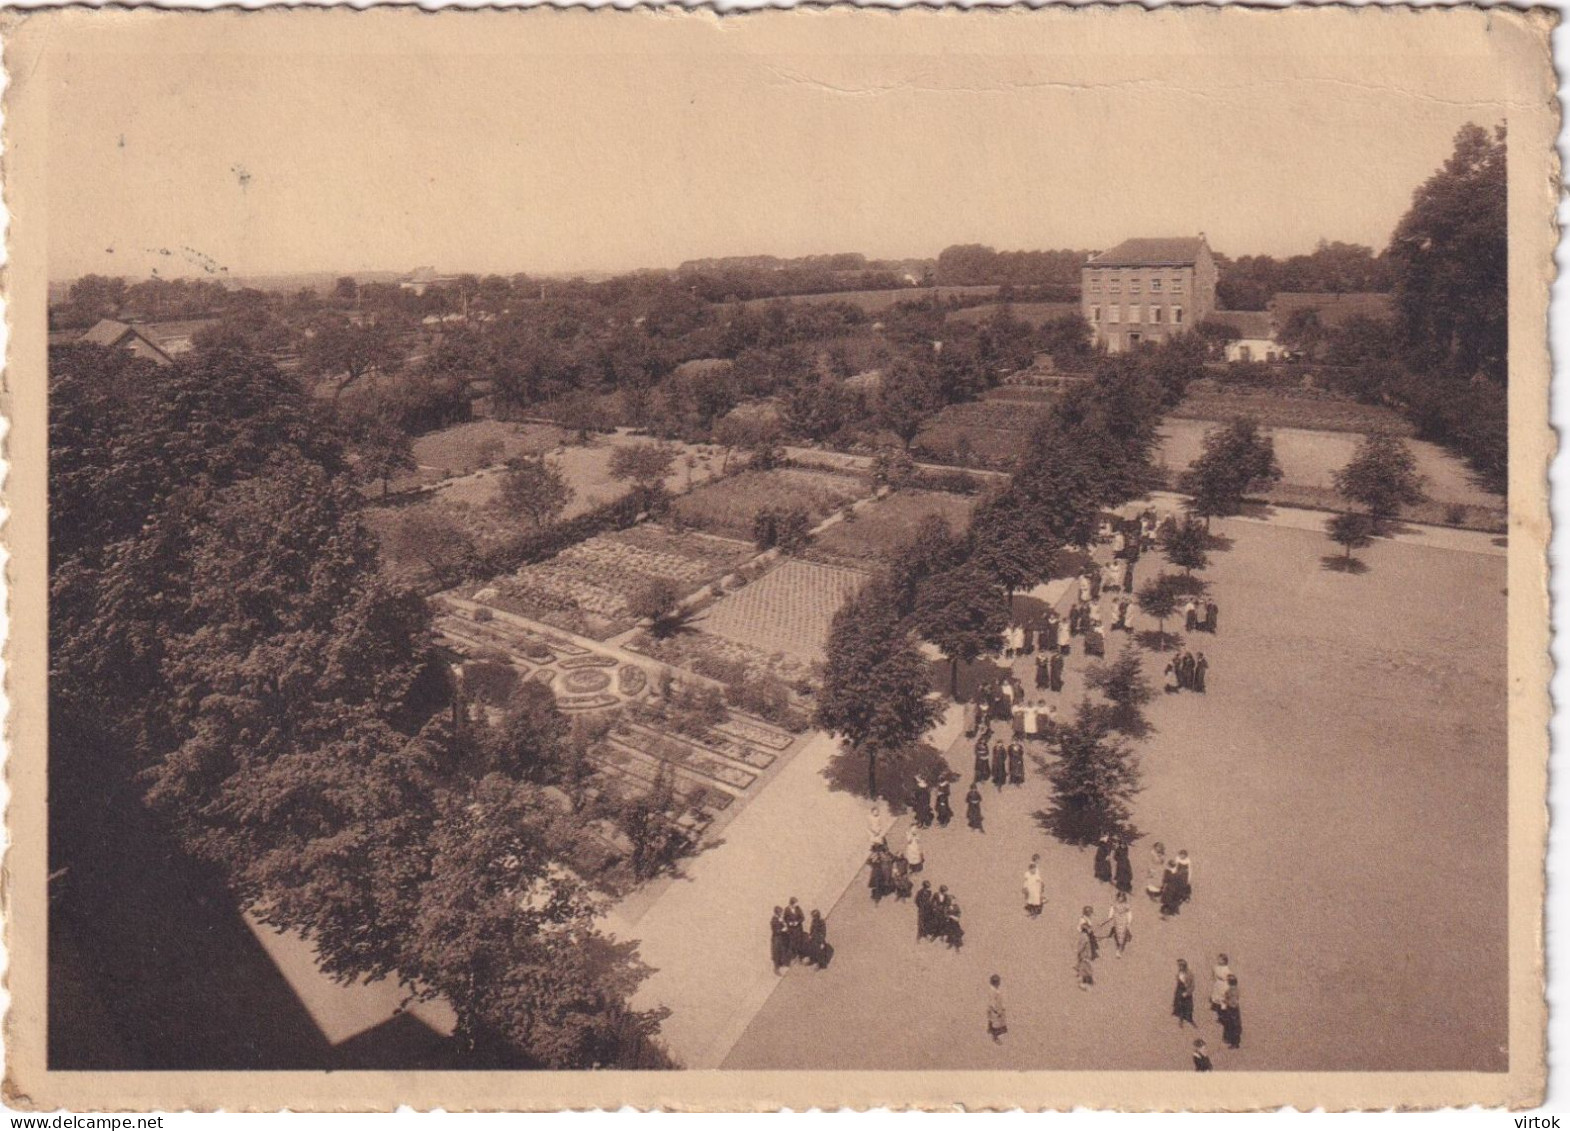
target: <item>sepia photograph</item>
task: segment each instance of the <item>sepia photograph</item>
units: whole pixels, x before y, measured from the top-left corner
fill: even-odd
[[[1548,314],[1557,188],[1553,15],[1519,10],[1132,9],[987,12],[35,12],[7,22],[12,584],[9,1102],[14,1106],[550,1108],[578,1104],[761,1110],[787,1104],[1171,1107],[1533,1105],[1544,1094],[1543,855],[1546,847]]]

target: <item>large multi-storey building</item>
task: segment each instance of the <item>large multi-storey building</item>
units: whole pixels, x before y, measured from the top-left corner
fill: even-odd
[[[1158,342],[1199,325],[1216,307],[1217,268],[1203,233],[1194,238],[1133,238],[1092,257],[1082,268],[1082,312],[1094,331],[1096,343],[1119,353],[1143,342]]]

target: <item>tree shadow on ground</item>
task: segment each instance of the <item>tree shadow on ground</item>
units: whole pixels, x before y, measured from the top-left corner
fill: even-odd
[[[1089,552],[1073,548],[1066,547],[1059,550],[1054,559],[1052,574],[1053,578],[1073,577],[1083,572],[1093,561]]]
[[[1046,807],[1031,814],[1044,833],[1065,844],[1082,847],[1095,844],[1104,832],[1132,843],[1144,835],[1131,823],[1108,828],[1096,814],[1062,804],[1055,799]]]
[[[1323,556],[1320,560],[1321,568],[1330,571],[1358,575],[1368,572],[1369,566],[1359,558],[1333,554]]]
[[[1161,632],[1153,629],[1136,632],[1134,636],[1136,643],[1141,647],[1149,651],[1159,652],[1170,652],[1181,646],[1184,641],[1183,635],[1175,631]]]
[[[1401,535],[1412,535],[1421,533],[1418,528],[1402,519],[1396,518],[1377,521],[1372,532],[1376,538],[1391,538]]]
[[[1275,509],[1271,504],[1261,501],[1248,501],[1243,503],[1239,511],[1239,516],[1259,520],[1268,520],[1275,516]]]
[[[1500,535],[1491,539],[1491,544],[1497,547],[1504,548],[1508,548],[1508,537]]]
[[[876,762],[876,800],[884,805],[889,815],[898,816],[909,810],[917,776],[921,776],[928,784],[935,784],[941,774],[955,775],[941,752],[926,742],[905,750],[878,754]],[[869,800],[869,762],[865,752],[848,750],[842,743],[821,773],[832,791],[850,793]]]
[[[1215,552],[1224,553],[1229,552],[1235,547],[1235,538],[1216,532],[1207,532],[1205,548],[1208,552]]]
[[[959,665],[956,687],[956,703],[973,703],[976,689],[983,683],[994,683],[1011,670],[990,658],[982,658],[972,663]],[[947,697],[950,691],[950,663],[946,660],[933,660],[930,669],[930,690]]]

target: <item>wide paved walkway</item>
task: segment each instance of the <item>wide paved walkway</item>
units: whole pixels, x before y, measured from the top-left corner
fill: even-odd
[[[640,939],[640,957],[656,971],[639,990],[634,1002],[640,1009],[663,1004],[673,1011],[662,1027],[662,1036],[680,1063],[691,1069],[718,1067],[780,982],[769,961],[769,923],[773,908],[795,895],[809,914],[816,907],[827,915],[867,861],[869,803],[862,796],[830,791],[824,772],[837,748],[837,740],[821,733],[812,738],[723,831],[722,843],[685,864],[685,878],[676,881],[632,924],[611,913],[604,925],[619,937]],[[951,710],[930,739],[944,749],[961,729],[960,712]]]

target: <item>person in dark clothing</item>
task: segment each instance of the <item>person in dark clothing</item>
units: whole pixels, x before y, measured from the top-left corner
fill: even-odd
[[[869,892],[874,903],[878,903],[888,892],[890,887],[888,866],[889,858],[887,850],[881,844],[873,846],[869,860],[869,875],[868,882]]]
[[[1022,786],[1025,780],[1024,753],[1024,745],[1017,742],[1010,745],[1008,749],[1008,779],[1011,785]]]
[[[1164,870],[1160,892],[1160,912],[1163,918],[1170,918],[1178,913],[1182,903],[1181,882],[1178,876],[1176,859],[1167,862]]]
[[[1116,843],[1113,852],[1113,883],[1118,891],[1124,893],[1131,893],[1133,886],[1133,874],[1129,851],[1129,846],[1126,840],[1119,839]]]
[[[946,777],[938,784],[935,803],[935,813],[937,824],[942,828],[947,828],[951,821],[953,816],[951,804],[951,786],[949,781]]]
[[[933,905],[936,897],[931,888],[930,881],[923,881],[920,889],[916,894],[914,899],[917,916],[917,941],[920,942],[935,935]]]
[[[791,963],[790,943],[788,929],[785,923],[783,909],[775,906],[770,925],[771,934],[770,947],[771,959],[775,974],[780,976]]]
[[[826,939],[826,923],[819,910],[815,909],[811,912],[809,930],[809,962],[820,970],[827,968],[832,957],[833,949]]]
[[[1206,693],[1206,679],[1209,663],[1201,651],[1194,661],[1192,675],[1192,689],[1199,693]]]
[[[1096,879],[1101,882],[1109,883],[1113,880],[1111,860],[1112,850],[1111,839],[1108,834],[1102,834],[1098,840],[1094,857],[1093,872]]]
[[[991,779],[996,789],[1001,790],[1007,778],[1007,748],[1000,742],[993,747],[991,766]]]
[[[912,894],[912,883],[909,862],[902,856],[894,855],[890,860],[890,881],[892,889],[897,901],[904,901],[910,899]]]
[[[1177,893],[1178,905],[1188,902],[1192,897],[1191,874],[1191,860],[1186,850],[1180,850],[1175,857]]]
[[[959,922],[960,914],[960,907],[956,899],[948,893],[946,886],[941,886],[938,897],[934,904],[938,918],[939,934],[952,949],[959,949],[963,944],[964,931]]]
[[[1051,677],[1051,691],[1060,693],[1063,689],[1064,661],[1062,653],[1054,651],[1050,661]]]
[[[914,821],[919,828],[925,829],[931,826],[933,818],[930,787],[924,779],[917,777],[912,802]]]
[[[1182,670],[1180,682],[1180,686],[1189,690],[1194,690],[1194,677],[1196,663],[1194,655],[1185,651],[1182,655],[1181,660]]]
[[[990,762],[987,744],[983,741],[978,741],[974,753],[973,780],[979,782],[987,779],[990,775]]]
[[[1178,959],[1171,1013],[1177,1019],[1180,1030],[1185,1023],[1198,1028],[1193,1017],[1195,980],[1185,960]]]
[[[1223,1039],[1229,1048],[1236,1049],[1240,1047],[1242,1028],[1238,980],[1236,974],[1229,974],[1223,1004],[1219,1011],[1219,1019],[1222,1027]]]
[[[1212,600],[1208,600],[1205,606],[1205,630],[1213,636],[1217,630],[1218,605]]]
[[[1208,1072],[1213,1070],[1213,1065],[1208,1053],[1206,1042],[1202,1039],[1195,1038],[1192,1057],[1195,1070],[1199,1072]]]
[[[984,832],[981,804],[981,794],[974,783],[966,794],[967,818],[967,823],[969,827],[979,832]]]
[[[805,915],[796,897],[792,896],[784,912],[784,918],[789,937],[789,951],[792,962],[806,957],[807,949],[807,936],[805,930]]]

